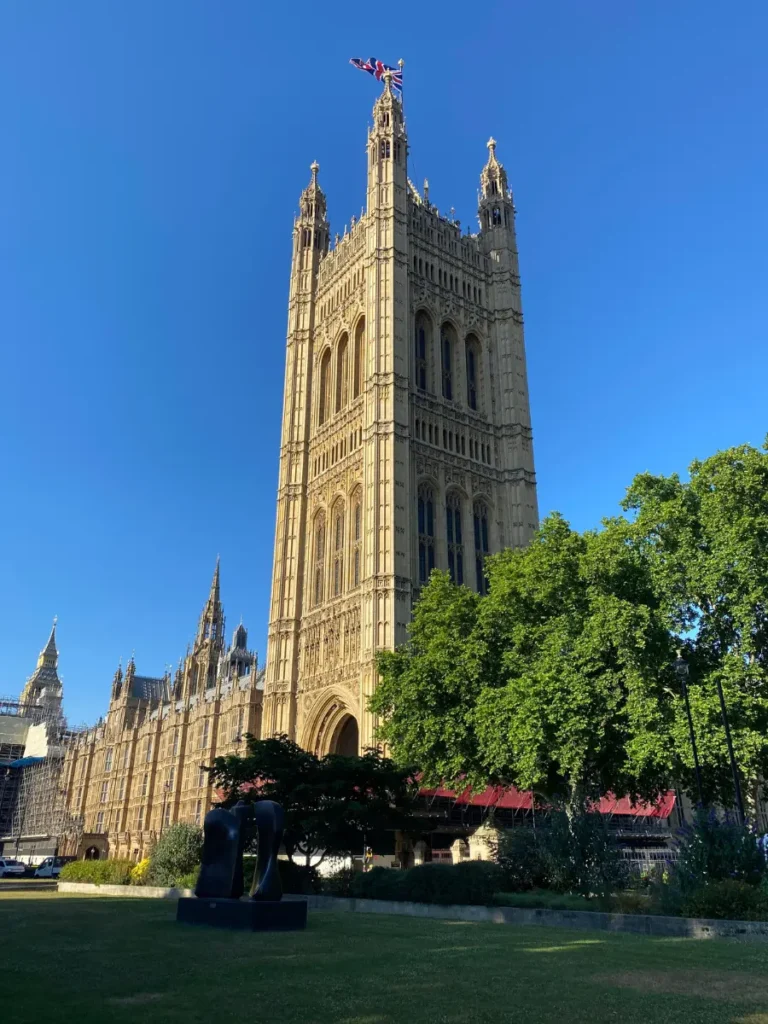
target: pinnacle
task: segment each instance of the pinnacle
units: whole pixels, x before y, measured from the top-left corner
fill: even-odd
[[[44,655],[55,656],[57,655],[56,642],[56,634],[57,616],[54,616],[51,632],[48,640],[42,652]]]
[[[220,556],[217,555],[216,565],[211,585],[210,598],[216,601],[219,601],[220,581]]]

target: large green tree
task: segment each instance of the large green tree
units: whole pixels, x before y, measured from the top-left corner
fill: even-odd
[[[669,687],[673,650],[653,588],[648,561],[631,543],[631,525],[620,519],[605,522],[601,531],[579,534],[557,513],[546,519],[528,548],[506,551],[488,561],[489,595],[483,598],[451,584],[446,574],[433,573],[413,616],[408,644],[399,651],[379,655],[380,682],[370,706],[381,718],[380,736],[389,743],[396,758],[418,765],[426,782],[480,786],[490,782],[517,785],[576,811],[607,790],[651,797],[670,782],[677,764],[668,739],[674,716]]]
[[[260,740],[248,735],[246,756],[231,755],[215,759],[211,772],[214,782],[224,794],[222,804],[229,807],[240,799],[250,802],[260,799],[275,800],[282,805],[285,815],[284,846],[290,861],[302,857],[308,864],[311,856],[328,857],[362,853],[364,845],[384,833],[413,826],[412,813],[418,792],[413,771],[396,765],[378,751],[372,750],[361,756],[328,755],[321,758],[301,748],[284,736]]]
[[[688,482],[676,476],[638,475],[628,492],[623,506],[631,513],[631,544],[646,559],[668,629],[676,636],[690,667],[689,690],[707,798],[715,797],[732,807],[734,793],[716,683],[721,682],[748,804],[755,805],[759,780],[768,777],[768,443],[762,450],[746,445],[732,448],[690,465]],[[686,720],[679,699],[674,727],[674,742],[685,763],[685,781],[690,792],[694,792],[692,755]]]

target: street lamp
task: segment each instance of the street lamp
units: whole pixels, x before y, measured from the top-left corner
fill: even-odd
[[[745,813],[740,784],[737,764],[735,757],[727,713],[721,681],[719,675],[716,678],[716,682],[723,724],[725,732],[733,780],[736,803],[739,820],[741,825],[745,824]]]
[[[687,682],[689,671],[688,664],[683,658],[679,649],[678,655],[673,665],[674,670],[680,682],[685,703],[689,732],[693,755],[698,794],[699,806],[704,807],[703,791],[700,766],[696,741],[690,706]]]

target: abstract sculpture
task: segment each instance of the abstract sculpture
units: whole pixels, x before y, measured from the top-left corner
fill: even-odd
[[[295,929],[306,927],[307,905],[303,900],[282,902],[282,888],[279,871],[278,855],[283,832],[284,816],[282,807],[273,801],[263,800],[249,806],[240,800],[231,810],[215,807],[205,816],[202,860],[194,897],[182,897],[178,904],[177,921],[209,924],[232,928],[249,928],[253,930]],[[255,824],[258,838],[257,863],[248,901],[241,900],[244,891],[243,852]]]

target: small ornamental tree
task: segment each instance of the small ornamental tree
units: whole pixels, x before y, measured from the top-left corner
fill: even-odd
[[[164,886],[173,886],[178,884],[180,879],[196,869],[201,861],[203,836],[200,828],[194,825],[185,823],[175,823],[165,829],[150,853],[150,864],[147,876],[149,883]]]
[[[285,813],[284,847],[289,860],[310,863],[310,859],[362,853],[364,845],[373,845],[377,835],[396,830],[407,830],[414,826],[412,812],[418,792],[412,769],[399,767],[374,749],[361,756],[328,755],[321,758],[304,750],[285,736],[259,740],[248,734],[246,756],[233,755],[217,758],[210,769],[214,782],[225,794],[223,806],[230,807],[240,799],[250,802],[260,799],[274,800],[281,804]]]

